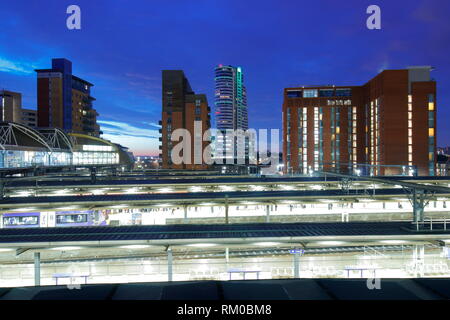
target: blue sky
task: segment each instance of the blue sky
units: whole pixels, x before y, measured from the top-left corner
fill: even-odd
[[[206,93],[212,108],[214,89],[213,71],[216,64],[238,65],[243,68],[248,94],[250,126],[254,128],[281,128],[282,91],[284,87],[309,84],[359,85],[365,83],[383,69],[398,69],[413,65],[431,65],[437,68],[432,74],[438,84],[438,145],[450,145],[450,132],[447,128],[449,118],[450,88],[450,1],[446,0],[370,0],[318,0],[312,1],[264,0],[260,1],[234,0],[173,0],[169,1],[97,0],[45,0],[37,1],[21,0],[11,1],[1,0],[0,37],[0,88],[22,92],[24,108],[36,108],[36,77],[33,69],[51,67],[51,58],[64,57],[72,60],[74,74],[95,84],[91,94],[96,98],[95,107],[101,116],[97,118],[106,138],[130,147],[135,154],[158,154],[158,122],[161,112],[161,69],[183,69],[197,93]],[[382,12],[382,30],[368,30],[366,26],[366,8],[372,4],[380,5]],[[66,25],[66,8],[72,4],[80,5],[82,16],[82,30],[67,30]]]

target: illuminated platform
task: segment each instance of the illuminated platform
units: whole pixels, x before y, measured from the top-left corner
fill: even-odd
[[[423,228],[416,230],[415,224],[404,222],[382,222],[374,223],[351,222],[347,223],[283,223],[239,224],[194,225],[138,226],[106,227],[39,228],[31,229],[22,228],[16,229],[0,229],[0,244],[5,248],[15,247],[20,248],[42,248],[67,245],[96,246],[125,245],[129,244],[170,245],[194,244],[200,242],[219,244],[238,244],[262,241],[274,241],[295,244],[322,241],[328,241],[373,242],[385,240],[424,241],[445,241],[450,239],[450,230],[445,229],[444,223],[435,223],[433,231]]]
[[[9,229],[0,230],[0,287],[29,286],[35,284],[36,265],[39,269],[40,283],[46,285],[63,284],[149,282],[171,280],[176,281],[199,280],[273,279],[288,278],[355,278],[377,276],[384,278],[450,277],[449,250],[450,231],[444,230],[442,224],[435,224],[432,231],[429,224],[417,232],[413,223],[344,223],[196,225],[114,227],[96,227]]]

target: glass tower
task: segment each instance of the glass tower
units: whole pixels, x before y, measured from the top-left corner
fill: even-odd
[[[216,153],[216,158],[236,158],[238,147],[239,139],[225,139],[226,130],[248,130],[248,118],[247,105],[246,88],[244,84],[242,69],[238,67],[219,65],[215,69],[215,111],[217,128],[221,134],[216,139],[215,149]],[[246,156],[248,154],[248,147],[246,144],[245,149]]]

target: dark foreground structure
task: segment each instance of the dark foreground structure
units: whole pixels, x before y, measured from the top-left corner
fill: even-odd
[[[450,299],[450,279],[428,279],[381,279],[380,289],[368,289],[367,279],[303,279],[275,280],[219,281],[175,282],[83,285],[78,288],[69,288],[65,286],[52,286],[9,288],[0,288],[0,300],[446,300]]]

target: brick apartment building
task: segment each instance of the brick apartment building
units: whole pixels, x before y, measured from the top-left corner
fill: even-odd
[[[412,67],[401,70],[385,70],[362,86],[304,86],[284,89],[283,116],[283,153],[284,169],[286,173],[308,174],[317,171],[334,171],[346,173],[381,175],[406,174],[435,175],[436,161],[436,82],[430,78],[431,67]]]
[[[161,132],[160,142],[161,164],[162,168],[169,169],[203,170],[208,169],[208,165],[203,161],[203,153],[205,149],[209,145],[209,141],[203,141],[203,137],[206,131],[210,129],[210,108],[205,94],[195,94],[190,85],[188,80],[185,76],[183,71],[179,70],[162,70],[162,116],[160,134]],[[180,164],[173,163],[171,154],[174,147],[178,144],[180,140],[186,142],[185,149],[190,151],[190,157],[186,154],[182,154],[187,160]],[[177,129],[186,129],[190,134],[190,143],[188,143],[188,138],[183,136],[179,141],[172,141],[172,134]],[[195,133],[195,125],[198,125],[200,135]],[[196,141],[202,148],[195,148]]]
[[[67,132],[80,133],[98,137],[100,134],[100,129],[96,119],[98,115],[96,111],[93,107],[94,98],[90,95],[92,84],[72,74],[72,64],[70,60],[62,59],[52,59],[52,69],[36,69],[37,75],[37,103],[38,127],[49,127],[60,128]]]

